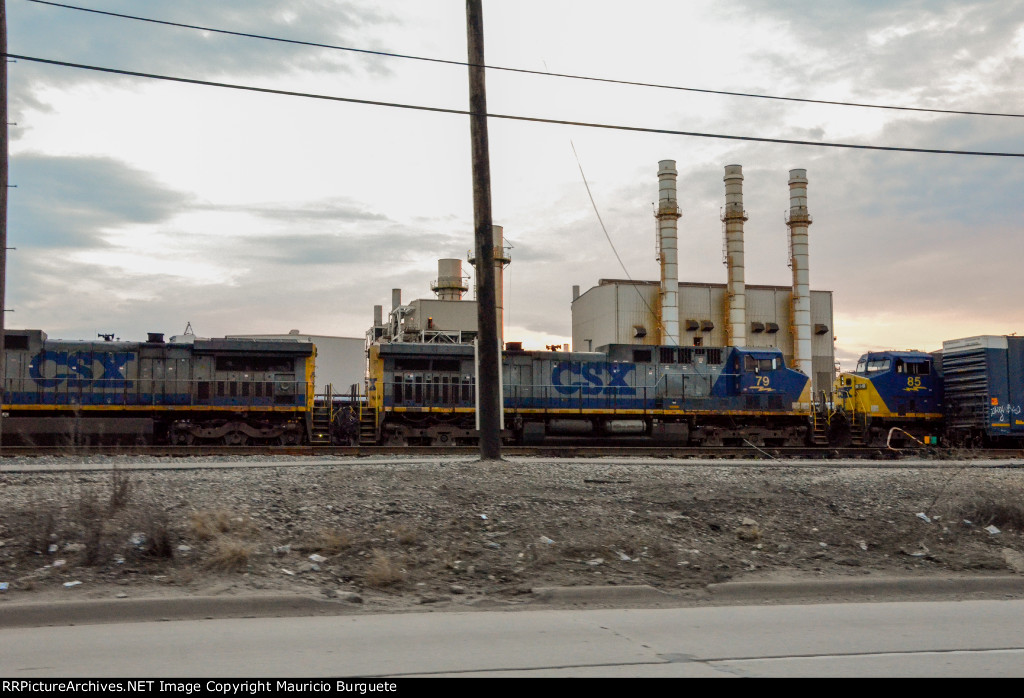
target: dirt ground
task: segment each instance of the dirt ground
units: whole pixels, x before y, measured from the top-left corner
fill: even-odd
[[[133,470],[124,462],[99,471],[64,473],[0,473],[0,573],[1,601],[290,592],[323,595],[368,610],[387,610],[434,604],[490,607],[522,603],[537,587],[646,584],[680,597],[727,580],[1024,573],[1024,469],[944,461],[925,463],[782,464],[722,461],[708,466],[670,460],[556,461],[520,458],[507,462],[480,463],[467,459],[339,459],[291,466],[265,462],[246,467]]]

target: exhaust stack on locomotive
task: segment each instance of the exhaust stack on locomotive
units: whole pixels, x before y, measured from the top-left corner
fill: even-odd
[[[726,296],[727,344],[734,346],[746,346],[746,308],[743,225],[747,218],[743,205],[742,182],[743,178],[741,165],[726,165],[724,178],[726,199],[725,209],[722,216],[725,231],[726,261],[728,272],[728,283]]]
[[[811,310],[810,309],[808,228],[812,221],[807,208],[807,178],[805,169],[793,169],[789,171],[790,207],[786,220],[790,233],[790,254],[793,277],[792,308],[792,323],[794,343],[794,368],[808,376],[812,375]]]
[[[658,254],[661,270],[661,345],[679,346],[679,316],[678,297],[679,291],[678,268],[678,219],[682,216],[677,203],[677,172],[674,160],[659,161],[659,202],[656,217],[658,221]]]

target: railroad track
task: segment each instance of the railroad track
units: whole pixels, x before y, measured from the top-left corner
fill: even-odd
[[[795,459],[829,460],[840,459],[900,460],[907,458],[945,460],[1024,459],[1024,449],[963,449],[919,448],[915,449],[791,447],[781,448],[735,447],[613,446],[597,446],[581,444],[562,444],[538,446],[504,446],[502,455],[517,456],[571,458],[576,457],[616,457],[730,459],[790,460]],[[421,447],[367,446],[107,446],[71,447],[5,446],[0,449],[0,459],[10,457],[42,457],[139,456],[180,458],[195,457],[262,456],[328,457],[335,456],[477,456],[480,448],[473,446]]]

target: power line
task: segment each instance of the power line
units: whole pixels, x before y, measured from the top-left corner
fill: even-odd
[[[664,332],[664,327],[658,314],[654,312],[641,292],[637,284],[629,273],[611,238],[601,216],[595,200],[583,170],[581,162],[572,140],[570,138],[570,143],[573,153],[578,165],[584,185],[596,216],[602,230],[614,254],[627,278],[630,282],[640,299],[651,315],[662,332]]]
[[[485,65],[487,69],[492,70],[586,81],[717,95],[838,106],[957,115],[1024,118],[1024,114],[915,107],[814,99],[708,89],[562,73],[557,73],[519,68]],[[34,3],[96,14],[175,27],[290,44],[388,57],[467,67],[467,62],[335,45],[242,32],[168,21],[82,7],[45,0],[27,0]]]
[[[657,134],[805,146],[916,153],[998,157],[1024,157],[1022,153],[916,148],[813,141],[695,132],[657,128],[597,123],[493,113],[486,113],[486,117],[507,120]],[[465,110],[369,100],[217,82],[116,69],[40,58],[8,53],[7,57],[33,62],[121,75],[181,83],[295,97],[442,113],[469,116],[473,115],[472,111]]]

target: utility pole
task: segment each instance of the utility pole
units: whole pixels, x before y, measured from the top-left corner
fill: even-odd
[[[6,15],[6,0],[0,0],[0,59],[0,123],[0,444],[3,436],[3,399],[6,389],[5,317],[6,313],[5,296],[7,250],[8,169],[8,160],[9,156],[8,137],[7,32]]]
[[[466,0],[468,48],[470,115],[472,151],[473,192],[478,312],[478,399],[479,437],[481,460],[501,460],[501,438],[500,429],[503,401],[499,386],[501,355],[497,330],[493,235],[485,79],[482,4],[481,0]]]

